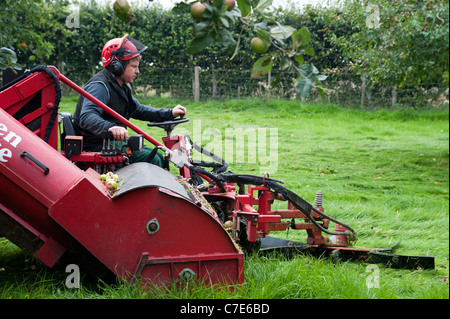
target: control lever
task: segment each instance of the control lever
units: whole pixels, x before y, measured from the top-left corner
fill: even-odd
[[[103,140],[103,146],[101,152],[103,157],[104,156],[114,156],[119,154],[122,152],[123,140],[120,144],[120,148],[118,150],[116,147],[116,140],[111,132],[108,132],[107,138]],[[112,138],[112,142],[111,144],[111,140]]]

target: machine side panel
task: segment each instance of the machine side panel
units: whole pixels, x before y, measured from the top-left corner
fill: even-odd
[[[92,185],[95,181],[84,179],[50,209],[49,215],[94,255],[98,259],[121,278],[131,281],[138,275],[150,279],[159,277],[165,281],[178,279],[179,272],[183,270],[179,264],[190,262],[196,264],[198,276],[209,273],[218,281],[220,277],[229,282],[238,283],[242,280],[243,255],[224,229],[213,217],[186,199],[171,196],[155,187],[139,188],[115,199],[96,195]]]
[[[41,202],[44,205],[48,207],[61,196],[65,192],[83,175],[83,171],[78,168],[57,151],[9,115],[4,110],[0,109],[0,174],[9,179],[26,193],[30,197]],[[0,189],[0,201],[3,196],[7,197],[11,196],[6,189]]]

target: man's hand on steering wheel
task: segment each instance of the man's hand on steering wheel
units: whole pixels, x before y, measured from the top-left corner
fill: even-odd
[[[185,107],[180,105],[178,105],[172,109],[172,114],[174,118],[175,118],[179,116],[183,116],[185,115],[187,111]]]

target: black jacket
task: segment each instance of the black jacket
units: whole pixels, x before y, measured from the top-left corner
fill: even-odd
[[[119,85],[116,80],[113,74],[106,69],[104,69],[95,75],[87,83],[84,88],[89,93],[107,105],[112,109],[127,119],[133,118],[145,121],[152,121],[156,122],[169,120],[173,120],[172,109],[157,109],[149,106],[141,105],[132,95],[131,89],[127,84]],[[103,139],[108,137],[108,130],[113,126],[118,126],[127,127],[118,120],[114,118],[92,102],[81,95],[77,103],[74,118],[74,125],[77,133],[83,136],[83,149],[86,151],[93,151],[97,152],[101,150],[103,143]]]

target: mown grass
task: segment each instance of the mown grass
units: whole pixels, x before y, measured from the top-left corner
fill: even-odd
[[[237,149],[228,165],[233,172],[262,175],[261,167],[270,170],[270,177],[283,180],[286,186],[312,203],[317,190],[323,191],[325,212],[352,226],[358,234],[357,246],[374,248],[390,246],[402,240],[397,253],[409,255],[431,255],[436,257],[436,268],[432,270],[406,270],[390,269],[379,265],[379,288],[369,288],[368,281],[373,274],[367,264],[346,262],[335,265],[331,260],[301,256],[291,259],[276,255],[264,256],[248,256],[245,261],[245,284],[232,292],[205,285],[176,286],[169,289],[155,289],[144,292],[137,287],[118,283],[107,283],[84,276],[79,289],[66,289],[64,266],[48,269],[4,239],[0,239],[0,298],[94,298],[98,299],[135,298],[197,298],[332,299],[449,299],[448,273],[449,243],[449,113],[448,108],[420,110],[407,109],[379,110],[364,110],[345,108],[330,104],[302,104],[298,102],[277,100],[266,101],[254,99],[196,103],[169,99],[150,99],[142,102],[158,107],[171,107],[179,103],[188,107],[190,122],[176,128],[175,133],[186,133],[202,145],[216,147],[213,152],[224,151],[226,143],[238,143],[225,135],[226,130],[250,129],[246,133],[259,128],[276,128],[278,141],[277,160],[270,163],[268,156],[273,145],[269,145],[266,154],[258,154],[255,163],[246,151],[243,158],[236,157]],[[283,232],[270,234],[283,238],[305,241],[305,232],[292,230],[288,233]],[[158,128],[147,128],[145,123],[134,121],[142,128],[158,139],[165,134]],[[64,98],[61,109],[73,113],[76,99]],[[221,139],[221,149],[214,144],[218,135]],[[245,138],[243,148],[252,147],[249,140]]]

